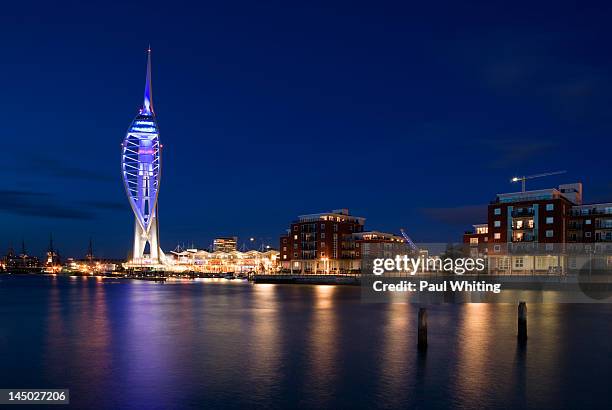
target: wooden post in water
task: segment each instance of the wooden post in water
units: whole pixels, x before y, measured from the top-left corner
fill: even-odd
[[[425,350],[427,347],[427,313],[426,308],[419,308],[418,315],[418,346],[417,344],[419,350]]]
[[[518,307],[518,321],[517,319],[518,327],[518,332],[517,336],[519,342],[526,342],[527,338],[527,311],[526,302],[520,301]]]

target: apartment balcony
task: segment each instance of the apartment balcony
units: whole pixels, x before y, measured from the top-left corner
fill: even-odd
[[[520,208],[518,209],[514,209],[511,213],[512,218],[530,217],[534,216],[534,210],[531,208]]]
[[[521,237],[513,237],[512,241],[513,243],[524,242],[533,242],[534,240],[534,236],[532,235],[525,235]]]
[[[513,224],[512,229],[516,231],[520,231],[533,230],[534,228],[533,226],[525,225],[524,224],[522,225],[514,225]]]
[[[568,213],[569,216],[579,216],[600,215],[612,215],[612,211],[604,209],[600,209],[592,208],[593,209],[571,210]]]

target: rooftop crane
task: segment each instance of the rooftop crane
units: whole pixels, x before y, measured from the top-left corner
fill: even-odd
[[[526,192],[526,180],[555,175],[567,173],[565,172],[567,171],[564,170],[560,171],[551,172],[536,174],[527,176],[515,177],[513,177],[510,181],[515,183],[521,181],[522,185],[522,192]]]
[[[403,228],[400,228],[400,230],[401,234],[410,248],[413,252],[417,252],[420,250],[419,249],[414,243],[409,236],[408,236]]]

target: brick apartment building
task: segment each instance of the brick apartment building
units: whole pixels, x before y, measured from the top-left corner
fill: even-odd
[[[474,231],[464,234],[463,242],[470,245],[471,254],[488,254],[490,271],[533,271],[563,272],[567,269],[567,261],[559,256],[560,249],[567,249],[563,244],[595,243],[602,252],[612,248],[612,203],[582,204],[582,183],[560,185],[556,188],[511,193],[497,194],[495,201],[488,205],[487,224],[474,225]],[[516,249],[530,249],[529,255],[517,254]],[[514,254],[508,258],[509,251]],[[535,255],[539,250],[541,255]]]
[[[280,237],[280,262],[282,270],[297,273],[360,273],[363,256],[370,257],[374,254],[381,255],[396,251],[401,247],[405,249],[404,239],[396,235],[374,231],[370,232],[364,232],[365,218],[350,215],[348,209],[339,209],[329,212],[304,215],[299,216],[296,221],[292,222],[286,234]]]

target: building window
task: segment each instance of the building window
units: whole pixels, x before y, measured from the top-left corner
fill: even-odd
[[[499,245],[494,245],[494,252],[500,252],[501,248],[501,246]]]
[[[298,235],[294,235],[294,240],[298,240]]]
[[[590,225],[591,223],[591,219],[586,219],[585,222],[586,225]]]
[[[478,244],[478,238],[470,238],[470,244]]]
[[[325,242],[321,242],[320,246],[322,247],[320,248],[324,248],[325,246]]]
[[[585,237],[590,238],[591,236],[591,232],[585,232]]]
[[[494,222],[494,227],[498,228],[499,227],[501,226],[501,221],[497,220],[495,221]]]
[[[325,257],[325,252],[321,252],[321,257]]]
[[[554,204],[550,203],[551,204],[546,204],[546,211],[553,211],[554,209]]]
[[[287,249],[287,248],[285,245],[283,248],[283,251],[286,251]]]
[[[524,266],[524,259],[521,257],[517,257],[514,261],[514,267],[518,269],[522,269]]]
[[[298,227],[296,224],[293,228],[294,231],[298,231]]]
[[[334,224],[334,232],[337,232],[338,230],[338,225],[336,224]]]
[[[287,243],[287,239],[285,237],[283,240],[283,244],[286,244]]]
[[[553,230],[546,230],[545,235],[548,238],[550,238],[554,236],[554,234]]]
[[[546,224],[552,224],[553,222],[553,217],[546,217]]]
[[[287,260],[285,259],[287,259],[287,255],[283,255],[283,259]]]
[[[297,258],[298,255],[297,252],[294,252],[293,256],[294,254],[294,258]]]
[[[296,268],[299,268],[299,262],[294,262],[294,265],[292,265]]]
[[[321,239],[325,239],[325,233],[321,233],[320,235]]]
[[[499,239],[501,238],[501,234],[499,233],[494,233],[494,239]]]
[[[501,215],[501,208],[495,208],[494,211],[494,215]]]

